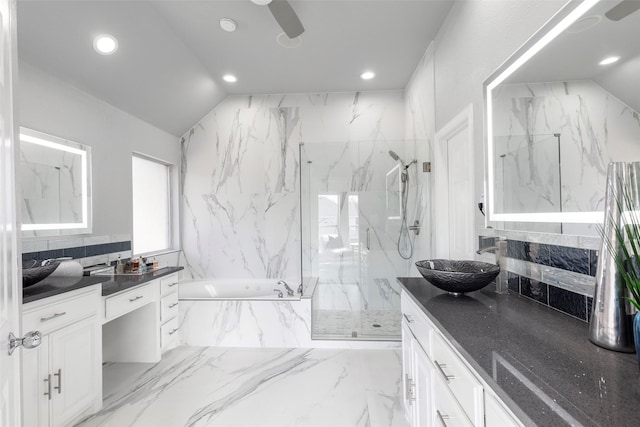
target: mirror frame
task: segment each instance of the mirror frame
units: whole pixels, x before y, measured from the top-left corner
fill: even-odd
[[[91,147],[51,135],[29,129],[24,127],[20,127],[19,139],[21,143],[29,143],[72,153],[81,156],[82,205],[82,221],[70,223],[45,223],[25,224],[21,223],[21,229],[24,237],[37,237],[55,235],[86,234],[92,231],[91,164]],[[20,196],[22,200],[22,192]]]
[[[483,86],[485,121],[484,131],[485,167],[485,191],[487,206],[486,225],[497,222],[572,223],[602,223],[604,219],[604,212],[600,211],[590,212],[554,212],[532,213],[496,213],[494,203],[494,164],[492,94],[493,90],[571,25],[602,0],[570,0],[562,8],[519,48],[497,69],[493,72],[485,82]]]

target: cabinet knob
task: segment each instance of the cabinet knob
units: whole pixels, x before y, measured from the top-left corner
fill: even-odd
[[[42,335],[40,331],[30,331],[22,338],[18,338],[12,333],[9,334],[9,345],[8,354],[10,355],[14,352],[17,347],[22,346],[26,349],[30,349],[38,347],[42,341]]]

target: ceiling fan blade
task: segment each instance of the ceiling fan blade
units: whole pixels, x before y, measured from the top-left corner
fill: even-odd
[[[297,15],[290,4],[285,0],[273,0],[268,5],[269,9],[280,26],[288,37],[292,39],[302,34],[305,30]]]
[[[623,0],[622,2],[615,6],[605,13],[605,16],[609,19],[615,21],[619,21],[626,17],[632,13],[640,9],[640,1],[636,0]]]

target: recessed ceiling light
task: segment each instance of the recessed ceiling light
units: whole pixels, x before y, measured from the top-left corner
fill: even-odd
[[[610,56],[612,57],[608,57],[599,62],[599,65],[609,65],[614,63],[616,62],[621,58],[618,56]]]
[[[364,71],[360,76],[361,79],[365,80],[369,80],[375,77],[375,73],[371,71]]]
[[[94,49],[101,55],[109,55],[114,53],[118,48],[118,43],[117,39],[113,36],[108,34],[102,34],[94,38],[93,45]]]
[[[225,31],[229,32],[233,32],[236,30],[237,26],[236,22],[232,19],[228,18],[221,18],[219,22],[221,28]]]
[[[234,83],[238,81],[237,80],[236,76],[229,74],[227,74],[223,76],[223,80],[230,83]]]
[[[267,5],[267,4],[271,3],[272,0],[251,0],[254,4],[261,5]]]

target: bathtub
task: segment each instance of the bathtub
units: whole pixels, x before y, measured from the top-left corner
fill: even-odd
[[[179,300],[180,343],[184,345],[196,346],[231,347],[309,347],[311,343],[311,298],[303,297],[296,293],[291,297],[287,297],[286,291],[282,285],[277,285],[278,279],[215,279],[180,281],[178,294]],[[294,281],[286,281],[295,293],[299,284]],[[273,289],[282,290],[283,298],[278,298],[278,292]]]
[[[285,287],[278,284],[279,279],[235,279],[207,279],[201,280],[181,281],[179,287],[179,299],[184,301],[197,300],[230,300],[239,301],[262,300],[283,300],[292,301],[300,299],[300,295],[296,292],[299,285],[292,281],[286,281],[290,288],[294,290],[294,296],[288,297]],[[279,299],[279,291],[281,291],[283,296]]]

